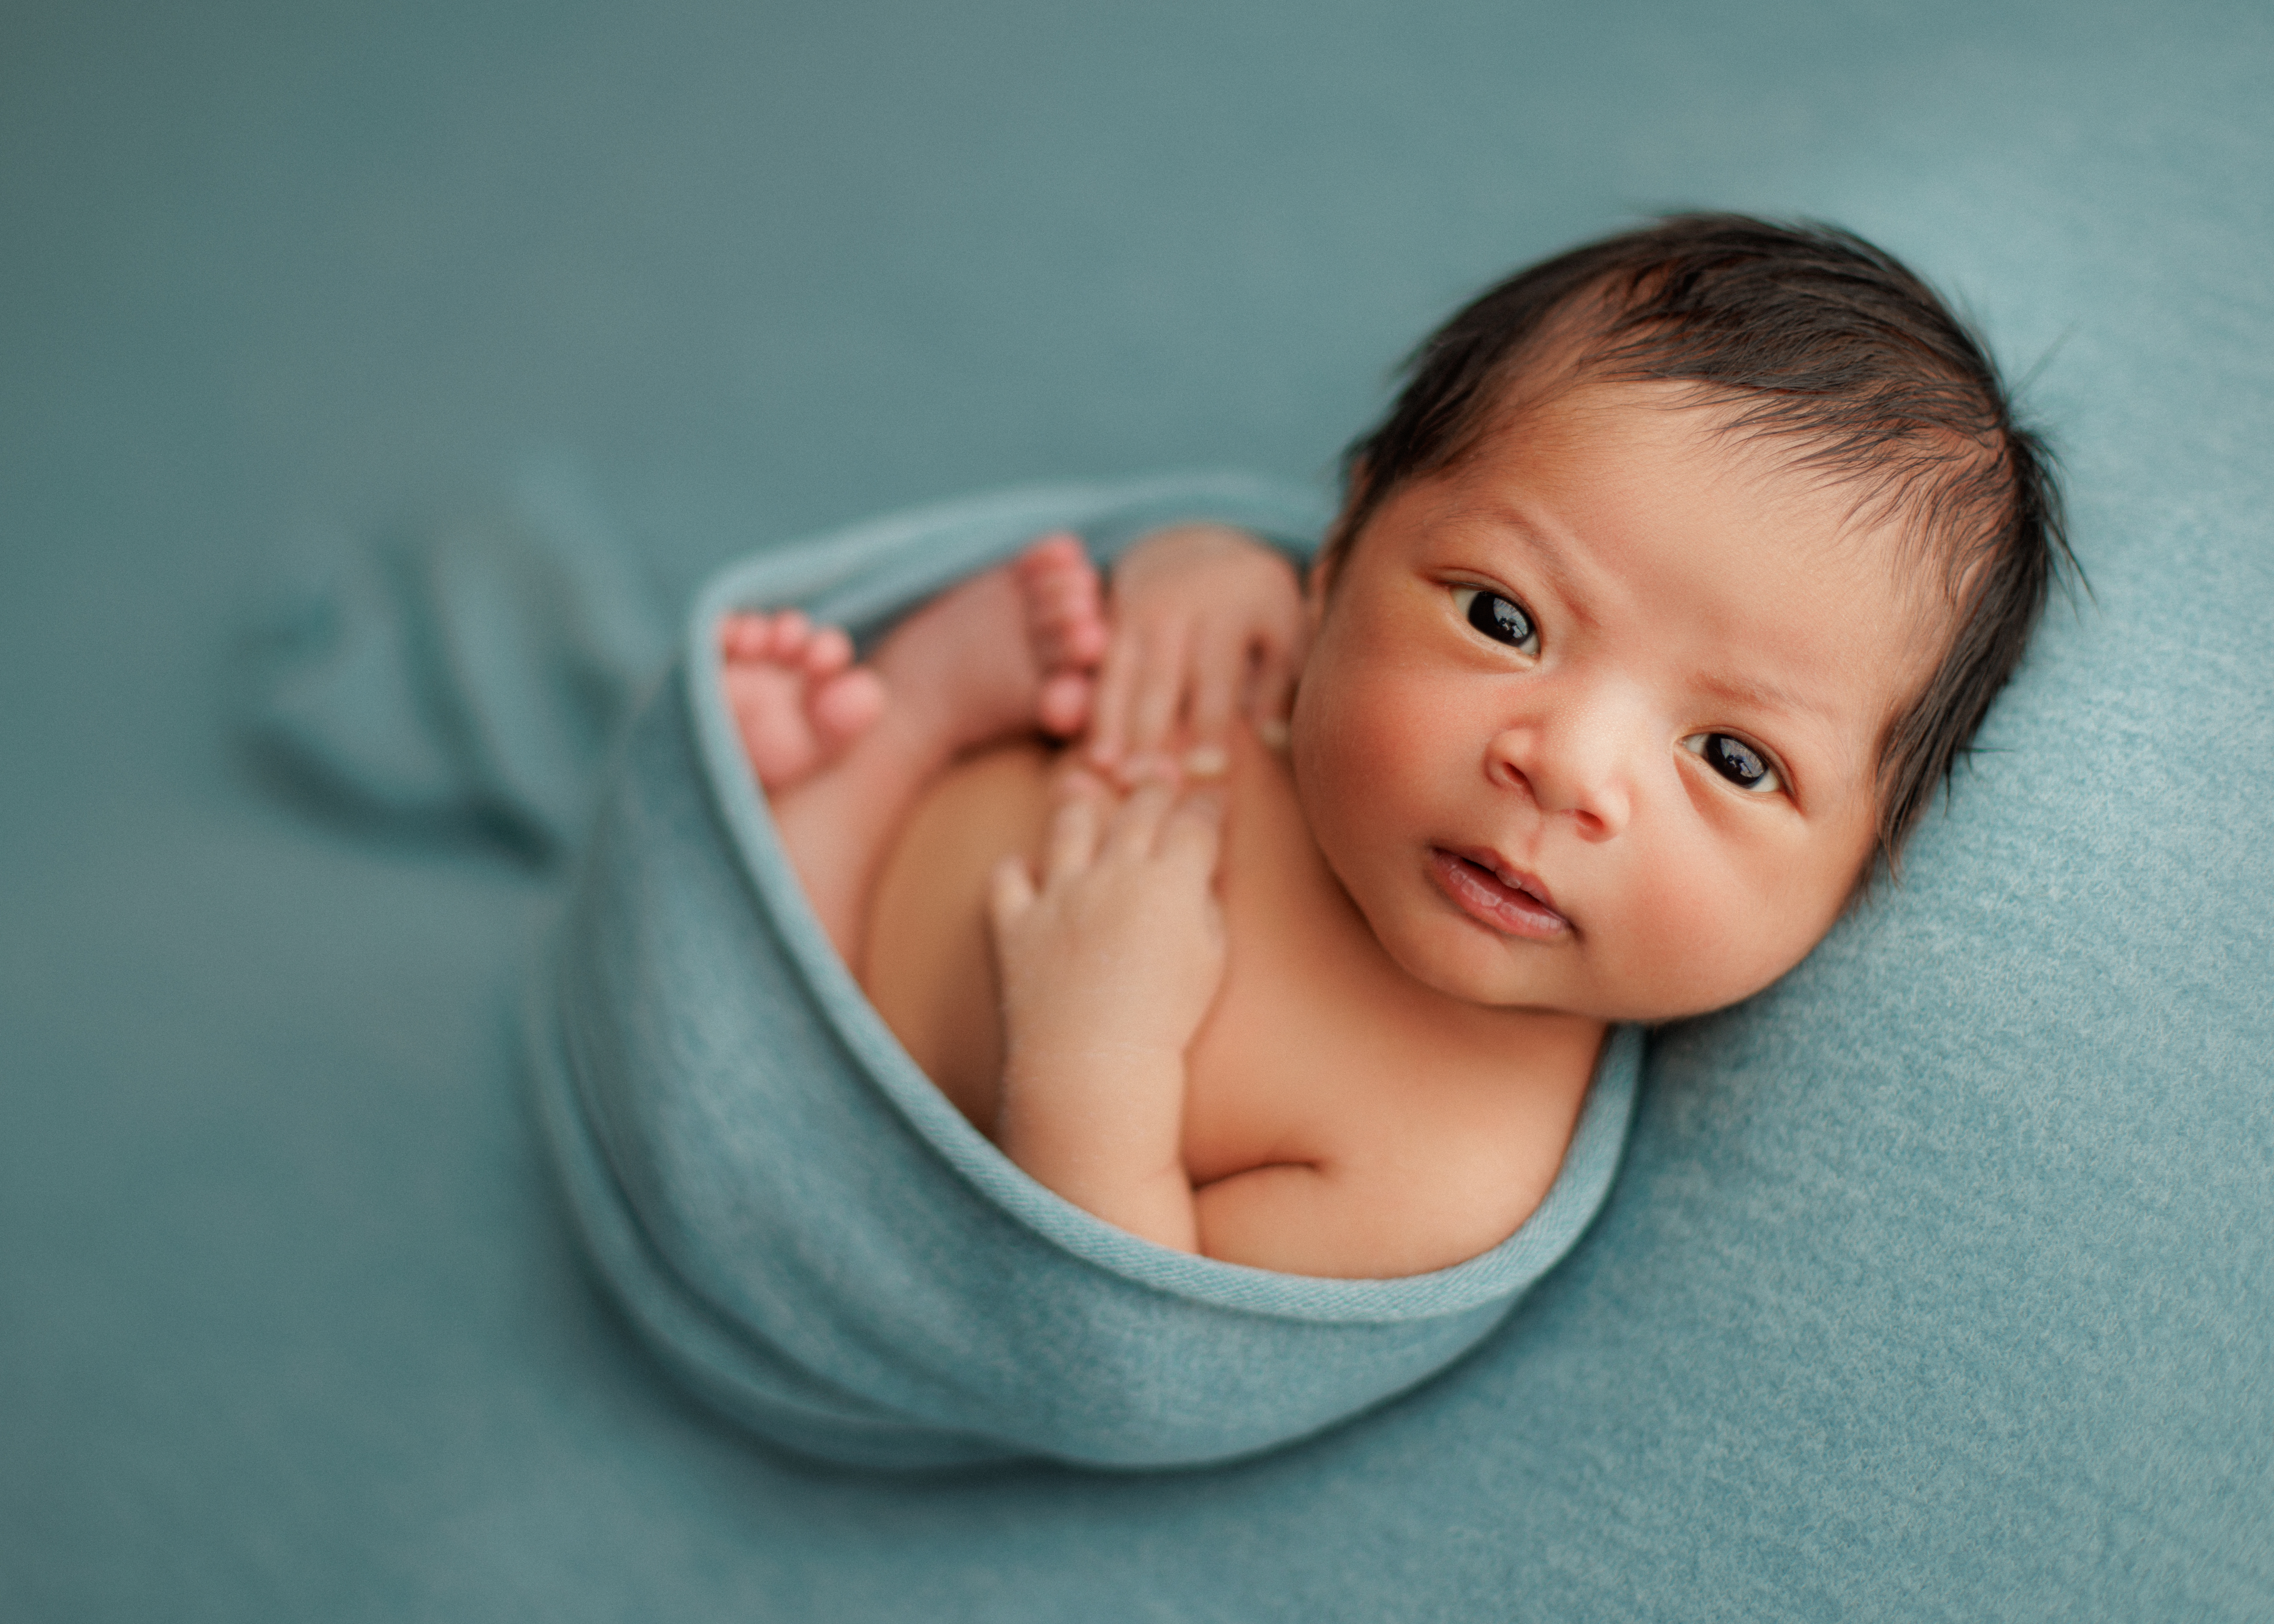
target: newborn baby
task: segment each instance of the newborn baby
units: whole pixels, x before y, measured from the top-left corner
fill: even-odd
[[[2065,549],[2047,468],[1979,346],[1923,283],[1885,254],[1841,232],[1692,215],[1572,251],[1490,289],[1427,342],[1392,413],[1351,451],[1344,508],[1307,577],[1239,532],[1188,525],[1141,541],[1116,567],[1110,602],[1076,538],[1058,535],[930,604],[855,665],[847,639],[791,613],[731,616],[723,632],[726,688],[787,851],[824,926],[912,1057],[1034,1178],[1103,1220],[1164,1245],[1294,1274],[1380,1278],[1447,1267],[1509,1237],[1554,1183],[1610,1025],[1670,1020],[1739,1002],[1799,963],[1903,841],[2015,665]]]

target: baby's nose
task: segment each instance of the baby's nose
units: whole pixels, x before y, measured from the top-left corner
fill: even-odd
[[[1526,793],[1544,814],[1570,816],[1583,838],[1608,839],[1623,831],[1631,820],[1634,800],[1634,727],[1615,703],[1565,704],[1506,728],[1493,740],[1487,769],[1495,781]]]

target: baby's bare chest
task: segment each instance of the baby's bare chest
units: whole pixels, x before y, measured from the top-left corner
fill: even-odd
[[[1184,1145],[1186,1169],[1197,1187],[1269,1164],[1400,1164],[1425,1181],[1452,1160],[1488,1171],[1527,1212],[1559,1167],[1586,1079],[1531,1077],[1440,1019],[1374,950],[1365,925],[1322,869],[1277,763],[1252,748],[1237,755],[1220,880],[1229,952],[1224,985],[1189,1052]],[[1003,855],[1035,853],[1050,812],[1051,758],[1038,746],[1000,748],[958,764],[922,798],[883,868],[872,898],[860,977],[869,997],[917,1064],[983,1132],[992,1128],[1003,1056],[1000,1000],[984,908],[989,876]]]

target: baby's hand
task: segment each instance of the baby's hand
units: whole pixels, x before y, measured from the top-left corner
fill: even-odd
[[[1088,760],[1129,783],[1165,767],[1163,754],[1182,727],[1187,747],[1181,767],[1194,777],[1214,777],[1227,765],[1226,739],[1233,716],[1244,712],[1267,739],[1284,727],[1305,630],[1299,583],[1289,560],[1239,530],[1216,524],[1188,524],[1161,531],[1140,543],[1115,567],[1111,584],[1112,636],[1093,703]]]
[[[990,909],[1004,993],[1006,1046],[995,1137],[1005,1154],[1038,1182],[1105,1222],[1168,1247],[1196,1250],[1198,1217],[1181,1151],[1186,1049],[1215,997],[1225,966],[1224,928],[1213,888],[1223,811],[1221,798],[1207,792],[1179,797],[1167,782],[1150,782],[1115,807],[1099,779],[1075,772],[1050,829],[1040,884],[1017,857],[995,872]]]
[[[1224,805],[1220,795],[1208,791],[1180,795],[1165,782],[1147,783],[1115,806],[1105,786],[1088,773],[1070,772],[1048,832],[1040,883],[1021,858],[1006,858],[992,876],[990,918],[1002,981],[1011,1071],[1083,1062],[1085,1056],[1180,1057],[1215,997],[1225,962],[1224,929],[1213,884]]]

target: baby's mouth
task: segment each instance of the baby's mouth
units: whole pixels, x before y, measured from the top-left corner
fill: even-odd
[[[1499,932],[1536,941],[1549,941],[1573,930],[1570,921],[1548,903],[1545,887],[1534,878],[1499,868],[1487,851],[1465,854],[1442,848],[1432,848],[1430,857],[1433,876],[1449,899],[1481,923]]]

